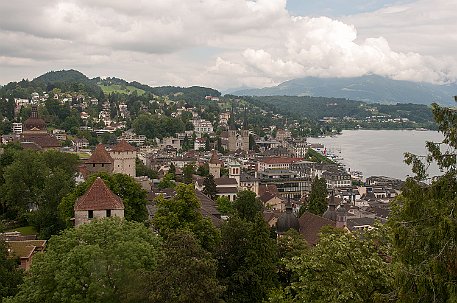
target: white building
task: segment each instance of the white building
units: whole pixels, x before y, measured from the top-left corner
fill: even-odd
[[[210,121],[209,121],[202,119],[195,119],[191,121],[194,127],[194,131],[201,134],[204,133],[213,133],[213,127]]]

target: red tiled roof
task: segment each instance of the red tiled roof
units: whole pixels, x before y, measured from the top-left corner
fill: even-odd
[[[325,226],[329,226],[336,227],[336,222],[311,213],[306,211],[299,219],[300,228],[300,232],[303,236],[306,241],[309,245],[316,245],[319,240],[319,233],[321,229]]]
[[[262,162],[268,164],[288,163],[293,163],[304,159],[302,158],[283,157],[266,157],[268,158],[264,158],[258,162]]]
[[[111,150],[111,151],[116,152],[125,152],[136,151],[136,149],[126,141],[124,140],[122,140],[116,144]]]
[[[98,144],[95,149],[90,158],[84,162],[87,164],[109,164],[113,163],[113,159],[112,158],[106,150],[103,144]]]
[[[120,197],[114,194],[106,185],[102,179],[98,177],[85,194],[78,198],[76,202],[74,207],[75,211],[84,210],[95,210],[118,209],[124,209],[124,205]]]

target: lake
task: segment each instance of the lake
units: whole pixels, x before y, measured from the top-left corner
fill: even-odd
[[[441,142],[444,137],[441,133],[433,131],[397,130],[345,130],[342,134],[334,137],[316,138],[308,138],[308,142],[313,143],[323,143],[329,151],[339,156],[343,157],[342,163],[352,170],[361,171],[364,179],[370,176],[381,175],[393,177],[401,179],[405,179],[407,175],[412,175],[410,167],[404,163],[404,153],[409,152],[418,155],[426,155],[425,141]],[[428,169],[431,176],[440,174],[439,169],[435,166]]]

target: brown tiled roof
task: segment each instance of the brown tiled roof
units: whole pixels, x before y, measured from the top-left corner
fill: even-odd
[[[44,120],[40,118],[29,117],[23,124],[24,128],[24,130],[30,130],[34,129],[43,130],[46,128],[46,124]]]
[[[90,158],[84,162],[87,164],[109,164],[113,163],[113,159],[112,158],[106,150],[103,144],[98,144],[95,149]]]
[[[21,142],[20,144],[23,149],[26,149],[38,151],[42,150],[42,149],[37,143],[33,142]]]
[[[309,245],[315,245],[318,243],[320,230],[325,226],[329,226],[336,227],[336,222],[316,215],[309,212],[305,212],[299,219],[300,228],[300,232],[303,236],[306,241]]]
[[[21,141],[24,142],[32,142],[36,144],[42,148],[53,148],[60,147],[61,145],[59,141],[54,137],[48,134],[23,134],[22,137]]]
[[[116,144],[111,150],[111,151],[116,152],[131,152],[136,151],[136,148],[135,148],[126,141],[124,140],[122,140]]]
[[[266,192],[259,197],[259,198],[264,204],[274,198],[276,195],[272,194],[274,193],[268,192]]]
[[[213,150],[212,153],[211,159],[210,159],[209,163],[214,164],[222,164],[222,160],[221,162],[217,154],[217,151]]]
[[[220,194],[234,194],[238,193],[238,189],[235,187],[224,187],[220,188],[217,188],[217,193]]]
[[[215,178],[214,180],[217,186],[224,185],[232,185],[237,186],[238,184],[236,180],[237,179],[226,177],[222,177],[220,178]]]
[[[95,210],[118,209],[124,209],[124,205],[120,197],[114,194],[106,185],[102,179],[98,177],[85,194],[78,198],[76,202],[74,207],[75,211],[86,210]]]
[[[289,163],[293,163],[298,161],[303,160],[303,158],[299,158],[283,157],[266,157],[268,158],[264,158],[258,162],[262,162],[268,164]]]
[[[276,186],[277,185],[271,184],[267,184],[269,185],[264,184],[260,184],[259,187],[259,196],[261,196],[267,192],[269,192],[273,194],[279,194],[278,190]]]

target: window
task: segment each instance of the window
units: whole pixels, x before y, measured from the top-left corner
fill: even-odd
[[[111,217],[111,209],[107,209],[106,212],[106,217]]]
[[[91,219],[93,218],[93,210],[89,210],[88,213],[88,218]]]

